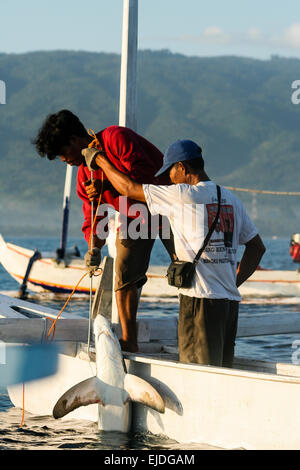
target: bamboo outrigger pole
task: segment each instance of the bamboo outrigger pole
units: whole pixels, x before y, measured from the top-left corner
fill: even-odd
[[[65,181],[64,193],[63,202],[63,215],[62,228],[60,248],[57,251],[58,259],[64,259],[65,255],[67,240],[68,227],[69,215],[69,208],[71,191],[72,177],[72,167],[69,165],[67,165]]]

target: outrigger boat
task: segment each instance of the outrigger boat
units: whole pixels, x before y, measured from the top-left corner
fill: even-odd
[[[300,385],[300,366],[236,358],[233,369],[179,363],[177,351],[177,317],[152,318],[139,315],[138,320],[138,333],[139,353],[123,353],[127,371],[147,380],[164,398],[165,412],[161,413],[137,403],[133,403],[131,429],[164,435],[181,443],[203,443],[224,448],[269,449],[300,449],[300,414],[299,407]],[[57,321],[54,340],[61,347],[57,372],[48,378],[33,380],[25,384],[25,410],[36,415],[51,415],[58,399],[71,387],[95,374],[95,361],[93,347],[89,340],[89,320],[69,313],[63,313]],[[58,311],[0,294],[0,341],[7,343],[20,343],[45,342]],[[239,316],[238,337],[274,334],[291,334],[300,332],[300,315],[295,312],[287,315],[273,314],[248,317]],[[112,287],[105,288],[106,259],[94,301],[92,314],[113,314],[111,305]],[[101,415],[100,404],[91,404],[70,412],[65,418],[85,419],[96,423]],[[13,404],[17,407],[23,407],[22,385],[8,386],[8,393]],[[130,12],[135,14],[134,36],[136,40],[137,18],[137,2],[132,0]],[[136,47],[132,44],[131,54],[125,56],[132,61],[134,77],[136,64]],[[35,262],[28,279],[34,289],[34,268],[42,259]],[[114,330],[118,333],[119,327],[113,316],[112,321]],[[125,120],[119,125],[135,126]],[[7,244],[2,245],[2,251],[7,253]],[[111,269],[107,279],[112,280]],[[129,12],[129,1],[125,1],[126,6]],[[123,84],[131,80],[121,80]]]
[[[69,294],[74,288],[79,280],[86,271],[84,261],[75,249],[68,251],[66,257],[58,262],[55,256],[44,255],[41,252],[32,265],[30,271],[27,276],[29,263],[36,255],[35,251],[5,241],[0,234],[0,261],[5,269],[20,285],[21,298],[26,288],[34,292],[40,293]],[[300,273],[296,270],[278,270],[258,269],[239,289],[243,298],[250,297],[279,297],[300,296]],[[142,296],[151,297],[177,297],[177,289],[168,285],[166,275],[167,267],[151,265],[147,273],[148,281],[143,287]],[[90,294],[89,278],[85,276],[77,289],[77,294]],[[92,287],[94,293],[97,287]]]
[[[179,363],[177,351],[177,318],[164,316],[160,318],[138,316],[138,332],[139,354],[123,353],[128,372],[144,379],[154,387],[164,399],[166,411],[162,414],[138,403],[133,403],[131,431],[143,431],[166,436],[183,444],[205,444],[222,448],[267,449],[300,449],[300,416],[299,405],[300,383],[300,366],[236,358],[233,369]],[[64,392],[78,383],[95,375],[95,354],[92,343],[87,347],[88,319],[64,312],[56,322],[55,343],[60,347],[58,370],[53,376],[25,383],[25,411],[39,416],[52,415],[55,404]],[[6,343],[29,343],[44,342],[58,311],[0,294],[0,340]],[[300,313],[285,315],[274,314],[256,316],[248,318],[241,316],[239,320],[238,337],[272,334],[300,332]],[[80,419],[98,422],[102,405],[93,404],[73,410],[64,419]],[[9,385],[8,390],[9,396],[15,407],[23,408],[23,385]],[[112,324],[116,333],[120,330],[118,324]],[[93,306],[99,311],[99,304]]]
[[[46,256],[39,252],[34,251],[12,243],[6,243],[0,234],[0,260],[5,270],[21,285],[20,290],[20,295],[24,294],[25,287],[31,291],[39,293],[47,292],[57,294],[67,294],[71,292],[79,280],[86,271],[84,260],[77,255],[70,253],[68,257],[68,262],[66,265],[64,260],[58,261],[54,254],[51,256]],[[84,278],[78,288],[77,293],[89,294],[89,280]],[[30,265],[30,261],[35,258],[34,262]],[[30,270],[28,273],[28,266],[30,266]]]
[[[21,285],[19,293],[20,298],[26,298],[27,294],[27,288],[35,292],[49,292],[57,294],[68,294],[73,290],[79,280],[86,271],[84,261],[80,255],[79,249],[75,246],[71,249],[67,249],[67,239],[69,215],[72,177],[72,167],[67,164],[63,202],[63,213],[62,228],[60,246],[52,255],[42,253],[38,250],[32,250],[10,243],[6,243],[0,233],[0,261],[7,272]],[[77,292],[86,294],[90,292],[88,279],[84,278],[78,287]]]

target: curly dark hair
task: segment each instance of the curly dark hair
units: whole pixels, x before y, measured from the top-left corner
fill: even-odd
[[[32,142],[35,146],[39,155],[42,157],[46,156],[51,160],[55,159],[56,156],[60,154],[63,147],[70,144],[70,138],[75,135],[77,136],[84,137],[88,135],[85,128],[77,116],[68,110],[62,110],[56,113],[48,115],[38,133],[37,137]]]

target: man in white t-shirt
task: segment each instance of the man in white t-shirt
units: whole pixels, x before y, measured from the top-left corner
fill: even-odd
[[[238,306],[241,299],[238,288],[256,269],[265,250],[263,243],[254,224],[250,219],[241,201],[229,191],[221,186],[221,204],[220,213],[216,227],[198,263],[191,288],[179,289],[179,297],[180,303],[178,333],[179,358],[183,362],[193,362],[228,367],[232,366],[238,317]],[[128,176],[121,173],[103,156],[94,149],[83,150],[87,165],[92,168],[101,167],[112,184],[122,194],[130,198],[147,203],[151,215],[159,214],[168,217],[174,236],[176,254],[179,260],[192,262],[202,245],[205,237],[217,214],[218,204],[216,185],[210,180],[205,171],[201,148],[195,143],[189,140],[179,140],[168,147],[164,155],[163,166],[155,176],[168,172],[172,186],[158,186],[151,184],[142,184],[132,181]],[[245,250],[237,270],[237,250],[239,245],[245,245]]]

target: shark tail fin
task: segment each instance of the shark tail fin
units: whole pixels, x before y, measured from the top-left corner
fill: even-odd
[[[157,392],[153,386],[143,379],[134,375],[130,374],[126,374],[124,381],[124,388],[128,394],[127,400],[129,399],[135,402],[141,403],[163,414],[165,410],[165,405],[161,395]]]
[[[85,406],[91,404],[98,403],[102,404],[100,393],[99,380],[97,377],[92,377],[79,383],[72,387],[61,396],[55,405],[53,409],[53,417],[57,419],[62,417],[81,406]]]

